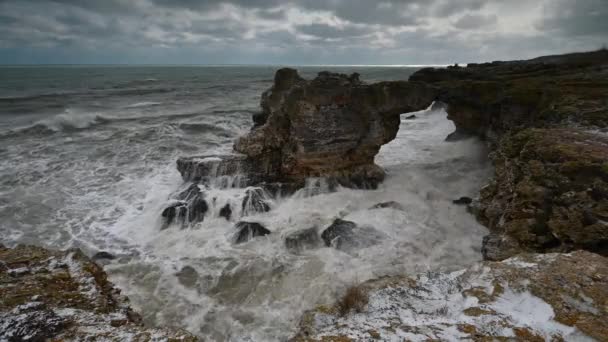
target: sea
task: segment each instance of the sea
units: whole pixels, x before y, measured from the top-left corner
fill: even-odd
[[[375,161],[387,171],[387,179],[376,190],[340,189],[298,193],[272,200],[271,211],[226,219],[211,211],[203,222],[191,227],[163,229],[161,213],[174,195],[185,187],[176,167],[177,157],[230,153],[234,140],[252,128],[252,115],[260,111],[260,95],[272,85],[274,73],[280,66],[0,66],[0,243],[5,245],[32,244],[56,249],[81,248],[88,256],[104,250],[116,258],[102,261],[109,277],[131,300],[132,306],[143,314],[145,325],[181,327],[209,341],[285,341],[296,332],[301,313],[318,305],[333,303],[349,287],[373,278],[394,275],[413,275],[431,270],[457,270],[480,260],[481,238],[488,232],[462,207],[451,202],[462,196],[474,197],[492,173],[484,143],[473,139],[447,143],[444,138],[455,129],[444,110],[438,109],[403,114],[397,138],[382,148]],[[342,251],[328,246],[294,253],[285,247],[284,237],[311,226],[321,230],[338,217],[374,231],[374,242],[354,250]],[[344,73],[359,72],[363,82],[405,80],[420,67],[342,66],[292,66],[309,79],[324,70]],[[234,244],[235,224],[241,220],[260,222],[273,233],[241,244]],[[240,197],[244,189],[214,189],[225,198]],[[377,203],[396,201],[402,208],[369,209]]]

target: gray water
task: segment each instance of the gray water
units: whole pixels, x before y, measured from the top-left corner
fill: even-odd
[[[259,110],[260,94],[271,85],[276,67],[259,66],[163,67],[68,66],[64,67],[0,67],[0,240],[5,244],[29,243],[55,248],[79,247],[90,254],[103,249],[120,257],[105,266],[111,278],[131,298],[135,307],[143,311],[146,324],[180,326],[209,340],[281,341],[293,333],[301,312],[319,303],[331,302],[347,285],[383,275],[413,272],[428,268],[459,268],[480,259],[479,248],[484,229],[460,207],[451,204],[451,199],[475,193],[490,173],[482,143],[472,140],[453,143],[443,143],[443,138],[453,130],[453,124],[445,119],[445,112],[420,111],[416,120],[404,120],[397,138],[382,149],[376,161],[387,169],[388,179],[377,191],[346,190],[309,197],[301,195],[274,201],[270,212],[247,217],[263,223],[274,233],[238,246],[230,244],[233,223],[213,216],[190,230],[169,229],[161,231],[160,213],[172,194],[183,185],[174,164],[178,156],[230,152],[233,140],[251,128],[251,115]],[[381,242],[349,254],[326,247],[294,255],[285,249],[282,240],[286,234],[313,226],[323,228],[338,216],[374,230]],[[405,79],[416,69],[403,67],[297,67],[306,79],[325,69],[347,73],[358,71],[365,82]],[[175,274],[185,265],[196,269],[194,283],[181,283]],[[391,199],[403,204],[405,211],[391,209],[367,210],[373,205]],[[216,190],[215,196],[229,201],[242,195],[241,189]]]

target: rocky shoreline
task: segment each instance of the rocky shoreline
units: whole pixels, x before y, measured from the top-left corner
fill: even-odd
[[[262,95],[261,112],[253,116],[254,128],[234,143],[234,154],[179,158],[177,166],[184,180],[184,187],[163,210],[164,230],[176,226],[183,228],[203,220],[212,208],[205,190],[211,182],[217,187],[246,189],[239,207],[222,206],[218,215],[227,219],[252,212],[273,210],[267,203],[268,197],[290,195],[306,186],[309,179],[323,179],[330,190],[337,187],[374,188],[386,177],[383,170],[373,161],[381,146],[393,140],[399,128],[400,114],[424,109],[433,103],[447,105],[448,117],[457,128],[447,141],[475,136],[489,143],[496,176],[481,191],[478,199],[459,199],[490,231],[482,246],[485,261],[464,271],[372,280],[361,285],[366,301],[359,313],[337,310],[335,306],[323,306],[304,314],[296,341],[343,341],[367,339],[521,339],[525,340],[570,339],[607,340],[608,250],[608,51],[543,57],[527,61],[497,62],[442,69],[422,69],[411,76],[409,81],[362,83],[357,74],[347,75],[322,72],[313,80],[303,80],[294,69],[277,70],[273,86]],[[77,250],[56,252],[33,246],[0,247],[0,339],[15,341],[106,339],[148,341],[196,341],[195,337],[179,330],[147,328],[108,279],[103,269]],[[353,242],[354,223],[341,220],[320,233],[315,230],[290,238],[286,243],[296,250],[308,242],[336,247]],[[255,222],[238,222],[235,244],[271,232]]]

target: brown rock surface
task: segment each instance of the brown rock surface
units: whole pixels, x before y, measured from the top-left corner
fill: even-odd
[[[368,85],[360,81],[357,74],[347,75],[322,72],[313,80],[302,80],[294,69],[281,69],[276,73],[274,86],[263,94],[261,103],[263,120],[248,134],[235,142],[235,150],[263,165],[273,165],[277,168],[271,174],[277,178],[273,180],[303,184],[307,177],[323,177],[334,178],[338,183],[348,186],[374,186],[384,178],[384,171],[374,164],[374,158],[382,145],[394,139],[399,127],[399,114],[424,109],[431,104],[435,96],[434,88],[413,82],[385,82]]]
[[[5,248],[0,245],[0,341],[43,341],[47,340],[60,341],[124,341],[128,340],[141,341],[198,341],[195,337],[186,332],[175,329],[147,328],[142,325],[140,316],[129,307],[128,300],[107,280],[107,276],[101,267],[94,263],[79,250],[54,251],[32,246],[18,246],[14,248]]]

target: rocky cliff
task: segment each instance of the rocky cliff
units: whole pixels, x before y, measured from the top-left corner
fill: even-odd
[[[427,83],[438,88],[438,99],[448,104],[448,118],[456,124],[456,130],[451,138],[473,135],[487,140],[494,149],[490,156],[497,170],[493,181],[481,191],[480,199],[471,206],[478,218],[493,232],[484,240],[484,255],[486,259],[500,260],[524,251],[569,251],[575,249],[584,249],[608,255],[608,137],[608,50],[594,52],[542,57],[526,61],[497,62],[442,69],[423,69],[411,76],[410,80]]]
[[[0,246],[0,341],[154,341],[199,341],[187,332],[175,329],[147,328],[142,325],[140,315],[130,308],[128,301],[108,280],[104,270],[78,250],[54,251],[32,246],[19,246],[11,249]]]
[[[178,161],[178,168],[186,180],[204,180],[213,170],[215,176],[234,175],[240,172],[247,176],[239,185],[256,185],[262,183],[284,183],[296,188],[304,185],[307,177],[325,177],[347,187],[375,187],[384,177],[384,171],[373,162],[381,146],[394,139],[399,128],[401,113],[420,110],[428,107],[436,96],[435,89],[422,83],[401,81],[367,84],[360,81],[357,74],[350,75],[322,72],[313,80],[305,80],[299,76],[296,70],[285,68],[276,72],[273,86],[262,95],[261,104],[262,112],[253,116],[254,126],[250,132],[235,142],[234,150],[241,155],[229,156],[210,156],[194,158],[183,158]]]

